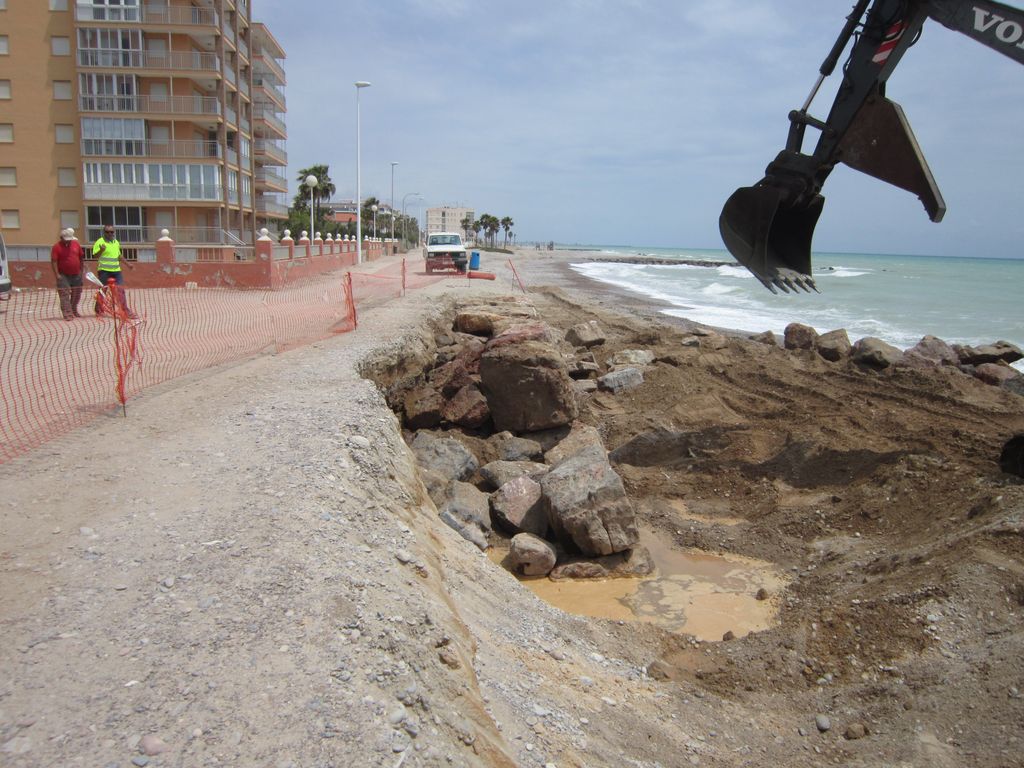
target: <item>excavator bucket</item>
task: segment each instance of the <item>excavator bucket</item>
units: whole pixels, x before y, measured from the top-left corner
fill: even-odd
[[[794,207],[783,202],[784,191],[763,182],[755,186],[739,188],[727,200],[719,219],[720,233],[730,253],[771,291],[777,294],[777,288],[784,292],[817,290],[811,275],[811,240],[825,199],[816,195],[808,206]]]

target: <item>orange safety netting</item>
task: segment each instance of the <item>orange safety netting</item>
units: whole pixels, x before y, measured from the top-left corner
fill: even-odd
[[[62,319],[56,290],[18,291],[0,308],[0,464],[108,411],[147,387],[200,370],[267,351],[281,351],[355,328],[355,315],[351,287],[336,275],[276,290],[204,288],[128,289],[125,304],[116,290],[84,288],[78,310],[84,316],[68,322]]]
[[[0,303],[0,464],[22,454],[119,406],[124,410],[128,399],[146,388],[184,375],[265,352],[282,351],[357,328],[356,306],[370,306],[440,281],[465,282],[474,277],[494,278],[488,273],[426,272],[422,259],[414,258],[380,266],[376,271],[327,275],[279,289],[186,288],[120,289],[111,285],[100,290],[85,285],[78,310],[84,317],[63,321],[57,291],[40,289],[14,292],[9,301]]]

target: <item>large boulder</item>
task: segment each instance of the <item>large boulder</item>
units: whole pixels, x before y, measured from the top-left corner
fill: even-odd
[[[413,440],[411,447],[419,465],[428,470],[436,473],[448,480],[464,480],[473,474],[479,467],[478,459],[456,439],[452,438],[439,438],[426,432],[419,432]]]
[[[981,365],[985,363],[995,363],[1004,362],[1008,364],[1015,362],[1024,358],[1024,354],[1019,347],[1009,342],[1000,340],[992,344],[977,347],[963,346],[958,345],[954,347],[959,357],[960,362],[967,365]]]
[[[559,538],[572,543],[583,553],[589,555],[606,555],[630,549],[639,540],[634,510],[626,496],[621,479],[613,470],[602,450],[587,449],[566,460],[543,477],[540,481],[551,527]]]
[[[655,357],[654,353],[649,350],[641,349],[625,349],[616,353],[608,360],[608,364],[612,366],[644,366],[649,365],[654,362]]]
[[[444,418],[451,423],[471,429],[475,429],[483,425],[488,420],[490,413],[486,400],[475,384],[468,384],[463,387],[448,401],[444,405],[442,411]]]
[[[974,367],[974,376],[987,384],[1005,387],[1012,382],[1018,382],[1024,378],[1020,372],[1008,365],[995,363],[984,363]]]
[[[481,476],[493,487],[497,489],[514,479],[521,476],[526,476],[536,481],[550,470],[549,466],[541,463],[525,461],[506,461],[498,460],[484,465],[480,470]]]
[[[408,429],[415,430],[433,427],[441,423],[443,417],[444,401],[440,393],[430,385],[421,385],[408,390],[403,399],[403,410],[405,414],[405,425]]]
[[[649,575],[654,572],[655,566],[648,550],[641,545],[621,553],[587,560],[575,558],[559,564],[548,573],[551,580],[580,579],[629,578]]]
[[[851,359],[856,364],[873,369],[880,370],[890,367],[900,362],[903,356],[903,352],[894,346],[874,337],[865,337],[855,343],[851,353]]]
[[[539,442],[526,438],[513,436],[511,433],[505,432],[492,437],[492,439],[497,438],[497,451],[500,459],[507,461],[530,461],[542,459],[543,450]]]
[[[948,365],[954,366],[959,364],[960,360],[956,351],[952,346],[941,339],[931,335],[926,335],[913,347],[907,350],[904,354],[903,364],[913,367]]]
[[[814,328],[800,323],[790,323],[784,330],[784,347],[789,350],[810,350],[815,349],[815,344],[818,338],[818,333]]]
[[[495,324],[501,322],[504,318],[500,315],[481,309],[468,309],[457,313],[454,322],[454,327],[457,331],[478,336],[491,336],[494,332]]]
[[[567,341],[575,347],[584,347],[588,348],[602,344],[606,341],[605,335],[596,321],[589,321],[571,327],[566,333],[565,337]]]
[[[850,354],[852,347],[846,329],[837,329],[818,336],[814,343],[819,355],[830,362],[838,362],[844,359]]]
[[[448,499],[442,510],[465,524],[473,524],[483,531],[490,531],[491,527],[489,497],[471,484],[457,481],[450,484],[447,491]]]
[[[543,505],[541,487],[537,482],[524,475],[507,482],[490,496],[491,509],[497,522],[512,533],[530,533],[540,536],[546,535],[549,525],[546,510]]]
[[[595,427],[579,422],[574,422],[569,432],[558,440],[544,455],[545,462],[552,467],[557,466],[567,459],[589,449],[599,449],[603,456],[605,452],[604,445],[599,431]]]
[[[473,374],[466,360],[457,357],[452,360],[439,366],[431,371],[428,377],[431,386],[445,397],[450,397],[464,387],[474,382]],[[475,365],[478,369],[478,360]]]
[[[495,335],[486,345],[487,350],[494,349],[498,347],[530,341],[536,341],[548,343],[553,343],[555,339],[555,334],[547,324],[539,321],[522,321],[511,323]]]
[[[519,433],[546,429],[570,423],[577,415],[576,396],[562,356],[551,346],[538,340],[496,347],[485,351],[480,362],[481,388],[487,400],[493,422],[497,430],[507,430]]]
[[[627,389],[631,389],[641,385],[644,380],[642,371],[636,367],[627,367],[612,371],[602,376],[597,379],[597,385],[600,389],[608,391],[616,394]]]
[[[550,543],[539,537],[529,533],[520,533],[512,538],[510,548],[510,558],[514,569],[527,576],[543,576],[548,574],[555,565],[557,558],[557,553],[554,547]]]

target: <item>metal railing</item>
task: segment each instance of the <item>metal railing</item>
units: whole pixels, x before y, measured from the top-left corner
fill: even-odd
[[[236,125],[238,124],[238,120],[236,111],[231,107],[225,107],[225,117],[228,122]]]
[[[257,197],[255,203],[255,209],[258,213],[273,214],[284,216],[288,216],[288,207],[283,204],[263,198]]]
[[[126,139],[94,139],[88,138],[82,140],[82,154],[86,156],[162,157],[212,159],[221,159],[221,146],[216,142],[210,141],[188,140],[161,141]]]
[[[283,108],[286,106],[286,100],[284,92],[267,78],[260,76],[254,76],[253,81],[253,85],[264,90],[271,98]]]
[[[255,120],[261,120],[276,130],[283,135],[287,134],[286,126],[283,120],[279,118],[273,109],[262,104],[255,104],[253,110],[253,116]]]
[[[240,76],[237,84],[240,91],[246,96],[250,96],[250,88],[248,80],[246,76]]]
[[[285,177],[272,171],[263,168],[255,172],[254,178],[257,183],[262,182],[266,184],[272,184],[287,189],[287,181]]]
[[[225,39],[234,45],[236,40],[236,34],[234,29],[229,22],[227,18],[225,18],[222,25],[222,28]]]
[[[79,48],[78,53],[78,64],[83,67],[150,69],[169,69],[191,71],[220,71],[220,61],[217,54],[199,51],[177,51],[165,52]]]
[[[96,5],[86,2],[79,2],[76,6],[76,20],[83,21],[143,22],[147,23],[192,26],[218,26],[219,16],[215,9],[192,6],[174,6],[143,3],[141,7]]]
[[[254,149],[257,154],[263,154],[276,161],[281,165],[287,165],[287,151],[274,140],[262,139],[256,139],[254,142]]]
[[[278,82],[286,83],[286,76],[282,65],[271,55],[265,51],[259,51],[253,61],[254,72],[259,72],[263,70],[272,75],[276,78]]]
[[[224,74],[228,82],[233,85],[237,85],[237,78],[232,64],[224,68]]]
[[[238,50],[246,59],[250,59],[250,51],[249,46],[243,37],[239,37],[237,42],[238,44]]]
[[[182,200],[219,201],[223,199],[222,187],[197,187],[187,184],[160,185],[156,184],[123,184],[85,183],[83,187],[83,198],[89,200]]]
[[[173,96],[157,97],[145,95],[140,96],[120,95],[80,95],[79,106],[82,111],[119,112],[146,112],[184,114],[217,115],[221,113],[220,102],[218,98],[195,95],[191,96]]]

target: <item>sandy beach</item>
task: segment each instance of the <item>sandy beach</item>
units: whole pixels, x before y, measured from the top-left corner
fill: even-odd
[[[511,258],[528,292],[516,299],[507,256],[483,253],[495,281],[453,279],[361,308],[359,330],[301,348],[174,380],[131,401],[128,418],[110,415],[0,467],[0,764],[7,766],[475,766],[1014,765],[1019,759],[1023,688],[1024,484],[998,467],[1001,446],[1024,429],[1024,398],[946,367],[873,371],[661,315],[655,303],[581,278],[567,266],[582,252],[518,249]],[[461,307],[504,311],[525,306],[559,338],[580,322],[596,321],[606,340],[589,350],[602,373],[626,350],[651,352],[640,386],[620,392],[596,390],[579,396],[579,422],[597,428],[606,449],[624,458],[614,464],[642,528],[664,563],[688,556],[723,586],[692,599],[693,629],[724,603],[737,601],[739,614],[690,633],[680,591],[661,587],[616,616],[587,616],[554,607],[440,520],[386,393],[397,382],[424,374]],[[489,434],[445,428],[484,462]],[[671,437],[670,451],[624,451],[650,434]],[[640,614],[661,601],[676,614],[674,630]],[[763,612],[746,616],[741,598]]]

